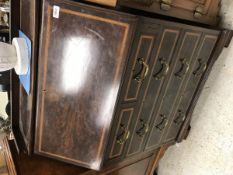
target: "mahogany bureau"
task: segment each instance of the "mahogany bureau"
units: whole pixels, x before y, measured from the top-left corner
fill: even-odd
[[[12,0],[12,7],[16,8],[12,15],[12,36],[17,36],[17,30],[21,29],[32,41],[31,88],[30,95],[26,94],[13,71],[11,75],[11,82],[12,128],[14,136],[14,140],[4,142],[6,152],[10,151],[8,158],[11,166],[15,167],[17,173],[23,175],[44,175],[48,174],[57,175],[98,175],[102,174],[115,175],[152,175],[161,157],[169,145],[182,141],[187,135],[191,116],[201,91],[214,63],[224,47],[228,46],[232,35],[231,31],[203,25],[172,20],[153,17],[149,17],[145,14],[127,11],[120,8],[112,8],[65,0],[26,0],[16,1]]]

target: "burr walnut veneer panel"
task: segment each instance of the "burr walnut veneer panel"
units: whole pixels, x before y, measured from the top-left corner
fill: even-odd
[[[53,2],[60,7],[59,18],[53,18],[53,6],[52,1],[46,1],[44,5],[42,40],[40,46],[40,53],[38,91],[38,104],[36,142],[35,148],[37,153],[43,155],[59,159],[93,169],[99,169],[102,163],[104,151],[109,129],[114,113],[114,109],[126,61],[126,57],[132,30],[132,25],[135,20],[133,16],[115,13],[107,10],[103,12],[84,6],[65,4]]]

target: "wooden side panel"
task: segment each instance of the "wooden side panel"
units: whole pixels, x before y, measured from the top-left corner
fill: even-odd
[[[29,156],[22,153],[18,154],[16,151],[15,146],[13,141],[6,141],[7,149],[5,149],[5,144],[3,148],[6,158],[10,161],[7,166],[12,169],[16,173],[11,175],[31,175],[32,173],[36,175],[117,175],[131,175],[130,172],[133,175],[137,174],[140,175],[151,175],[161,156],[161,150],[164,150],[164,146],[154,152],[154,154],[151,153],[147,155],[139,156],[136,158],[121,162],[121,163],[105,167],[100,171],[96,171],[69,164],[64,163],[60,161],[53,160],[42,156],[34,155]]]
[[[151,54],[153,48],[155,38],[156,39],[153,35],[143,34],[139,37],[139,41],[136,40],[135,43],[137,43],[137,46],[135,51],[132,52],[134,52],[133,59],[132,57],[130,61],[133,61],[133,67],[128,67],[128,71],[130,71],[131,72],[126,75],[127,82],[125,83],[127,84],[125,88],[124,98],[122,102],[134,102],[139,100],[139,93],[142,87],[142,83],[145,83],[143,82],[141,83],[136,80],[136,77],[137,75],[142,76],[141,74],[145,73],[144,72],[144,71],[141,64],[138,62],[140,62],[140,58],[147,64],[148,64]]]
[[[34,55],[37,49],[37,40],[36,27],[38,27],[36,23],[37,19],[35,19],[39,16],[36,16],[38,6],[36,1],[27,0],[23,0],[22,2],[21,0],[21,30],[32,40],[33,48],[32,70],[31,78],[31,82],[34,82],[34,67],[33,67],[37,61],[35,60]],[[20,101],[19,108],[19,128],[23,136],[25,144],[26,144],[28,151],[30,150],[31,139],[32,129],[31,131],[32,123],[33,118],[32,120],[33,111],[35,110],[32,104],[32,99],[34,91],[34,88],[32,83],[31,88],[31,92],[29,96],[27,94],[24,89],[22,85],[20,85],[19,97]],[[28,19],[29,20],[24,20],[24,19]]]
[[[126,57],[132,33],[132,27],[135,20],[134,16],[130,16],[123,14],[105,10],[77,3],[60,1],[45,1],[44,7],[42,40],[40,46],[40,55],[38,89],[38,105],[36,139],[36,143],[35,147],[36,153],[75,164],[93,169],[100,169],[102,162],[104,151],[109,129],[114,113],[114,109],[117,99],[125,64],[127,60]],[[53,5],[60,6],[59,18],[53,18]]]
[[[12,0],[13,10],[12,16],[14,24],[11,25],[13,32],[11,37],[18,37],[18,29],[22,30],[30,39],[32,43],[32,48],[31,71],[31,78],[30,93],[28,96],[21,84],[18,88],[17,82],[18,84],[18,77],[13,80],[14,82],[12,86],[12,90],[17,94],[12,95],[12,100],[14,104],[12,105],[13,117],[12,121],[14,126],[12,127],[16,140],[19,145],[20,149],[25,149],[23,150],[31,154],[32,149],[34,130],[34,124],[35,104],[36,82],[37,62],[38,36],[37,38],[38,32],[38,19],[39,5],[39,1],[35,0],[21,0],[20,2],[16,2],[16,0]],[[20,18],[19,26],[16,26],[17,22],[15,17]],[[20,10],[20,14],[16,14],[14,13]],[[14,74],[12,71],[12,76]],[[18,101],[17,97],[18,95]]]

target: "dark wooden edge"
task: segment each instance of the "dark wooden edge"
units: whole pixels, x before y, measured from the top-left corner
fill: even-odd
[[[31,8],[33,12],[33,14],[28,14],[31,15],[31,19],[28,20],[32,20],[30,24],[31,26],[31,30],[26,33],[27,35],[31,36],[32,46],[31,70],[31,74],[30,81],[31,82],[30,89],[30,94],[26,100],[27,100],[27,102],[31,107],[30,111],[28,112],[29,128],[29,135],[26,139],[25,134],[21,132],[20,127],[18,122],[17,127],[15,127],[15,130],[17,130],[21,133],[16,136],[16,134],[14,131],[15,136],[15,140],[19,140],[18,136],[19,138],[20,136],[23,143],[20,144],[21,147],[20,149],[21,149],[26,153],[30,155],[33,153],[34,139],[35,118],[36,108],[36,99],[37,77],[38,57],[38,47],[39,39],[38,41],[39,35],[39,23],[40,17],[39,19],[40,5],[41,1],[39,0],[33,0],[32,4],[31,2],[29,8]],[[22,22],[21,20],[20,29],[22,30],[30,26],[22,26]],[[21,100],[20,98],[26,98],[22,96],[20,96],[19,100],[19,106],[21,106]],[[22,94],[22,86],[20,86],[19,93],[20,94]],[[24,4],[20,3],[21,7],[20,8],[22,14],[22,5]],[[24,0],[21,0],[22,3]],[[22,145],[24,145],[24,147],[21,146]]]
[[[18,128],[19,120],[19,88],[20,88],[18,76],[16,74],[14,70],[11,70],[10,74],[10,102],[11,110],[10,115],[11,119],[12,131],[15,138],[14,142],[15,142],[17,150],[17,151],[25,149],[25,145],[23,142],[23,138]],[[12,37],[18,37],[18,31],[20,27],[20,0],[11,0],[10,2],[11,7],[10,22],[10,40],[14,38]]]
[[[39,52],[38,50],[39,46],[40,30],[41,14],[42,2],[38,0],[35,0],[35,6],[34,8],[35,12],[35,16],[34,27],[35,25],[34,32],[34,37],[33,39],[34,43],[32,53],[32,60],[31,67],[33,71],[32,70],[31,78],[31,82],[33,82],[31,86],[31,91],[32,99],[31,103],[32,103],[31,115],[30,134],[30,138],[28,148],[28,153],[29,155],[33,154],[34,148],[35,130],[36,117],[36,113],[37,105],[36,107],[37,101],[37,90],[38,66]]]
[[[13,36],[17,36],[18,31],[18,27],[20,26],[20,0],[10,0],[10,12],[11,10],[10,17],[10,41],[12,40]]]
[[[162,156],[161,148],[162,149],[164,149],[164,147],[167,147],[171,145],[172,144],[163,145],[163,147],[159,148],[156,150],[152,152],[146,154],[142,154],[138,156],[134,157],[131,158],[125,161],[105,167],[102,171],[88,170],[79,174],[79,173],[76,174],[83,175],[104,175],[114,173],[115,171],[119,171],[121,169],[126,168],[131,165],[149,158],[150,159],[145,175],[149,175],[147,172],[153,172],[155,167]],[[9,143],[9,149],[13,159],[12,159],[17,173],[20,174],[22,173],[22,169],[20,168],[21,164],[21,158],[24,163],[24,166],[27,161],[26,162],[22,159],[24,159],[24,156],[26,156],[30,159],[31,158],[27,156],[29,155],[25,155],[22,157],[20,157],[24,154],[22,152],[21,155],[18,155],[16,151],[15,145],[13,141],[13,140],[6,141]],[[35,157],[31,157],[33,162],[34,160],[35,162]],[[158,159],[158,155],[159,153],[160,157]],[[77,167],[77,172],[78,171],[79,167]],[[62,172],[60,173],[62,174],[66,171]],[[50,165],[53,166],[53,163]],[[58,162],[59,164],[62,162]],[[23,169],[26,168],[25,166]],[[54,162],[55,164],[57,163],[55,162]],[[37,165],[40,166],[40,165],[41,164]]]
[[[40,5],[41,1],[37,0],[35,0],[35,5],[31,8],[33,8],[35,13],[35,17],[33,26],[36,26],[33,30],[33,38],[31,38],[33,42],[32,51],[31,75],[31,82],[36,82],[31,84],[31,91],[30,95],[33,97],[29,98],[33,100],[27,102],[30,103],[32,107],[29,115],[31,120],[30,123],[29,134],[30,134],[28,144],[20,130],[19,126],[20,104],[20,98],[21,88],[19,82],[18,76],[15,74],[14,70],[11,70],[11,83],[10,98],[11,108],[12,128],[15,139],[14,140],[16,147],[18,151],[22,150],[30,155],[33,151],[34,137],[35,119],[36,97],[36,84],[37,80],[38,52],[38,47],[39,39],[38,41],[39,35],[39,23],[40,17],[39,19]],[[21,29],[20,18],[21,4],[22,0],[11,0],[11,5],[10,28],[10,33],[11,39],[14,37],[18,37],[18,30]]]
[[[210,59],[206,72],[203,76],[198,86],[191,102],[191,104],[188,110],[188,114],[186,119],[179,133],[177,138],[177,142],[181,142],[183,139],[187,137],[187,133],[189,129],[190,124],[192,115],[195,107],[206,82],[209,75],[215,62],[221,53],[224,48],[224,47],[228,47],[230,42],[233,35],[233,31],[231,30],[223,30],[220,35],[216,45]]]
[[[17,175],[16,169],[14,163],[12,155],[10,149],[7,136],[2,140],[2,145],[3,149],[2,147],[3,151],[2,149],[4,157],[4,158],[6,162],[7,167],[9,175]]]
[[[154,157],[153,156],[158,154],[160,148],[158,148],[158,149],[137,155],[137,156],[132,157],[120,162],[107,165],[104,166],[101,170],[102,171],[97,171],[91,170],[86,172],[80,175],[105,175],[110,173],[121,169],[134,164],[138,162],[148,158],[151,157],[153,161],[154,159]],[[151,166],[152,162],[151,161],[149,166]],[[150,169],[149,167],[146,169]]]
[[[160,147],[158,152],[154,153],[154,154],[148,167],[146,173],[146,175],[153,175],[155,171],[158,166],[159,162],[164,155],[166,151],[169,147],[170,146],[172,145],[170,144],[166,144]]]
[[[84,172],[79,174],[79,167],[77,167],[77,173],[80,175],[103,175],[110,174],[113,172],[118,171],[123,168],[125,168],[138,162],[142,161],[146,159],[150,159],[145,175],[150,175],[146,172],[153,172],[155,167],[156,167],[158,162],[164,153],[168,145],[164,145],[163,147],[157,149],[154,153],[150,153],[138,156],[127,160],[128,161],[121,162],[117,164],[112,165],[105,168],[101,171],[88,170]],[[23,157],[26,156],[30,159],[31,158],[27,156],[29,155],[23,155],[25,156],[21,157],[23,153],[20,155],[17,154],[15,146],[13,140],[8,140],[6,137],[4,140],[4,150],[8,156],[5,157],[9,158],[9,163],[7,166],[12,169],[12,172],[16,173],[14,174],[9,174],[11,175],[15,175],[23,173],[21,167],[20,169],[21,160],[19,159],[22,159],[24,166],[27,161],[25,162]],[[32,161],[35,161],[35,157],[33,158],[32,156]],[[65,172],[66,171],[62,172],[61,173],[61,174]],[[53,163],[50,165],[53,166]],[[25,166],[23,169],[26,168]],[[40,166],[40,165],[41,164],[37,165]]]
[[[11,70],[10,73],[10,103],[11,109],[10,113],[11,121],[12,133],[14,136],[14,128],[16,128],[19,121],[18,119],[19,113],[19,81],[17,76],[14,71],[15,70]],[[13,38],[14,37],[18,36],[18,29],[20,25],[20,1],[10,0],[10,12],[11,10],[10,17],[10,43]],[[17,148],[18,153],[19,152],[18,143],[15,139],[15,144]]]
[[[11,70],[10,75],[10,82],[11,86],[10,91],[10,95],[11,111],[12,127],[13,127],[15,123],[13,123],[14,121],[12,116],[18,115],[18,109],[19,105],[18,104],[19,98],[19,94],[17,90],[14,90],[17,89],[19,89],[19,85],[18,78],[14,72],[14,70]],[[19,5],[20,7],[20,1],[11,0],[10,3],[11,8],[10,19],[10,39],[11,41],[13,37],[18,36],[18,32],[17,32],[20,25],[20,10]],[[14,87],[16,87],[16,88],[14,89]],[[14,105],[14,109],[13,107]]]
[[[229,31],[228,31],[225,38],[226,38],[226,39],[224,47],[228,48],[232,39],[233,35],[233,31],[231,30]]]

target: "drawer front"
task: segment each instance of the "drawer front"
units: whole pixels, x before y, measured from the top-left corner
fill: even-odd
[[[198,85],[203,74],[204,74],[208,64],[208,61],[216,43],[218,36],[216,35],[205,34],[203,37],[202,42],[199,49],[197,57],[195,59],[194,66],[192,67],[191,74],[185,85],[185,87],[183,90],[181,98],[178,100],[177,104],[178,104],[176,108],[174,108],[172,119],[171,121],[172,121],[166,134],[164,140],[164,142],[168,142],[172,140],[176,139],[177,135],[182,124],[186,117],[187,111],[192,99]]]
[[[161,37],[160,41],[157,45],[156,53],[152,56],[153,61],[151,69],[152,69],[152,73],[149,79],[149,83],[146,88],[145,92],[141,100],[141,102],[138,106],[139,112],[136,117],[136,124],[133,126],[131,142],[127,151],[127,156],[133,155],[141,151],[145,136],[149,130],[149,124],[153,109],[156,102],[163,83],[169,71],[169,66],[177,44],[179,36],[181,31],[175,28],[164,28],[162,34],[161,32]]]
[[[55,1],[45,1],[42,26],[42,39],[40,45],[40,60],[39,64],[37,121],[35,151],[38,154],[81,166],[96,170],[100,169],[104,156],[104,152],[111,122],[113,118],[115,105],[117,101],[118,93],[127,60],[126,56],[129,48],[133,27],[136,21],[136,17],[74,2],[57,0]],[[53,10],[53,5],[60,6],[59,18],[53,17],[55,12]]]
[[[118,159],[120,159],[122,156],[124,146],[126,142],[129,138],[131,134],[129,127],[132,119],[133,114],[136,112],[133,106],[135,105],[128,105],[126,106],[122,107],[117,111],[116,116],[116,121],[115,119],[114,124],[112,127],[113,132],[111,133],[110,138],[109,145],[107,151],[107,156],[108,154],[107,160]]]
[[[145,73],[149,70],[145,70],[149,68],[149,62],[154,43],[156,39],[154,35],[145,33],[139,33],[138,31],[138,35],[134,41],[134,45],[132,50],[133,50],[131,55],[129,65],[127,68],[126,72],[126,76],[122,93],[123,95],[121,101],[123,103],[130,103],[138,101],[140,98],[140,92],[143,93],[141,89],[142,89],[143,85],[146,84],[145,79],[146,78]]]
[[[195,51],[197,50],[199,41],[201,36],[200,32],[198,33],[190,31],[186,31],[182,37],[183,38],[181,46],[180,45],[178,53],[174,58],[173,66],[168,82],[165,87],[163,87],[165,93],[161,93],[160,99],[158,100],[154,111],[153,112],[154,121],[150,124],[152,129],[149,136],[146,146],[146,150],[154,149],[161,143],[161,139],[168,126],[172,109],[176,107],[176,100],[180,98],[180,93],[183,85],[186,79],[190,73],[190,65],[194,59]]]

